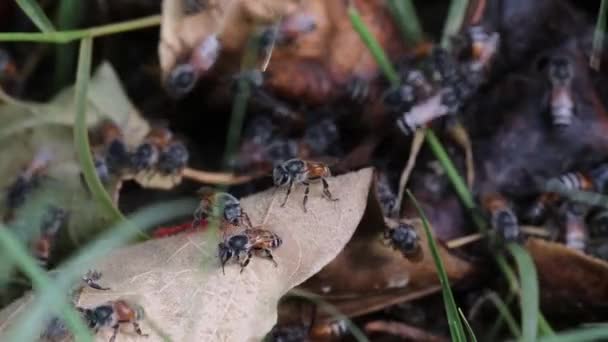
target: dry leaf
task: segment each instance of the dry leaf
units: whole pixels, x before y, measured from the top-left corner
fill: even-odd
[[[554,310],[565,311],[571,315],[574,311],[588,314],[593,312],[593,308],[601,308],[605,311],[608,306],[608,262],[598,259],[566,247],[565,245],[538,239],[528,239],[525,246],[534,259],[539,276],[543,305],[549,307]]]
[[[369,81],[378,75],[378,68],[372,56],[358,35],[354,30],[347,14],[347,2],[316,0],[301,1],[293,0],[222,1],[211,5],[195,15],[183,17],[179,15],[178,0],[166,0],[163,12],[163,32],[159,49],[163,79],[179,64],[189,60],[197,46],[207,38],[217,35],[222,47],[216,68],[217,73],[235,73],[239,68],[239,63],[246,40],[258,25],[270,23],[293,13],[297,15],[306,14],[314,18],[315,28],[312,32],[303,34],[292,43],[276,46],[273,51],[265,81],[266,86],[278,95],[311,103],[326,103],[333,98],[345,95],[346,84],[356,79]],[[403,41],[385,5],[384,0],[355,0],[355,4],[362,14],[362,19],[390,56],[396,56],[404,51]]]
[[[425,296],[440,290],[439,280],[434,263],[429,250],[426,237],[420,220],[411,220],[419,236],[424,256],[421,262],[413,262],[403,257],[401,253],[384,244],[382,237],[385,225],[380,209],[375,199],[369,204],[364,217],[354,237],[334,260],[303,285],[305,289],[318,294],[336,306],[346,316],[356,316],[375,311],[390,305]],[[439,243],[439,252],[450,280],[456,282],[473,274],[474,268],[470,263],[449,253],[443,245]],[[322,313],[316,318],[320,321],[332,318]]]
[[[240,341],[261,340],[277,321],[277,301],[290,289],[313,275],[336,256],[352,236],[365,210],[372,177],[371,168],[329,179],[331,190],[340,201],[330,202],[320,197],[320,188],[313,187],[306,214],[302,209],[303,188],[298,186],[283,209],[279,205],[285,192],[269,190],[243,199],[242,204],[255,225],[261,223],[270,207],[265,228],[277,233],[283,240],[283,244],[273,253],[279,265],[276,269],[269,261],[255,257],[241,275],[237,264],[226,265],[226,274],[223,276],[216,257],[217,249],[216,241],[200,233],[150,241],[118,250],[99,263],[96,268],[104,274],[103,285],[111,287],[111,291],[85,290],[80,298],[80,306],[93,306],[118,297],[135,300],[145,308],[147,316],[175,341]],[[147,340],[128,333],[118,337],[121,341],[139,340],[152,342],[161,340],[144,320],[142,329],[151,335]],[[98,341],[107,341],[108,334],[99,333]]]

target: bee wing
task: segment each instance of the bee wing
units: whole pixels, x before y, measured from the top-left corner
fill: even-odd
[[[275,234],[269,231],[257,228],[252,229],[245,230],[248,237],[250,245],[254,247],[267,245],[274,240],[275,240],[276,236]]]

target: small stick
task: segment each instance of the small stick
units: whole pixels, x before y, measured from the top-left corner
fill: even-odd
[[[405,192],[405,188],[409,179],[409,177],[416,163],[417,157],[424,141],[424,133],[423,129],[416,129],[412,142],[409,158],[403,171],[400,178],[398,195],[395,207],[396,213],[398,217],[401,209],[403,197]]]
[[[446,245],[448,249],[452,249],[459,248],[472,243],[480,240],[486,236],[479,233],[474,233],[476,234],[473,234],[454,239],[447,242]]]
[[[231,185],[236,185],[246,183],[260,176],[258,175],[236,175],[232,173],[218,172],[211,172],[198,170],[190,168],[185,168],[182,172],[182,177],[190,179],[201,183],[208,184]]]

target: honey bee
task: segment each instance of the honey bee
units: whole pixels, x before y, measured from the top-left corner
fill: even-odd
[[[561,128],[571,125],[574,115],[575,107],[575,103],[572,92],[572,81],[574,77],[574,73],[572,63],[569,58],[562,56],[555,56],[548,59],[548,68],[547,72],[551,87],[550,103],[552,120],[554,127]]]
[[[211,35],[202,39],[200,43],[195,46],[191,53],[190,57],[175,66],[167,76],[164,82],[165,87],[170,95],[176,98],[180,98],[186,95],[192,91],[196,85],[200,77],[215,65],[220,52],[221,45],[216,35]]]
[[[210,188],[204,187],[197,192],[201,197],[201,201],[194,214],[193,227],[197,227],[203,219],[214,216],[214,211],[218,210],[222,211],[221,217],[224,221],[236,226],[241,226],[244,222],[248,228],[252,228],[252,224],[248,215],[242,208],[238,199],[227,192],[217,192]]]
[[[98,174],[102,180],[105,178],[104,171],[101,165],[106,164],[103,167],[107,168],[108,175],[120,175],[130,169],[130,156],[128,148],[124,140],[122,129],[114,122],[110,120],[103,120],[91,134],[91,142],[94,150],[93,154],[99,168],[97,168]]]
[[[102,277],[102,273],[98,271],[93,270],[89,270],[81,279],[82,282],[88,287],[98,290],[110,290],[110,288],[101,286],[96,282]]]
[[[594,179],[590,175],[580,172],[570,172],[549,180],[548,182],[553,182],[558,184],[566,190],[573,190],[588,191],[596,188]],[[547,213],[549,207],[557,203],[560,198],[559,194],[552,192],[547,192],[542,194],[536,202],[532,206],[527,213],[527,217],[532,223],[537,224],[543,221]],[[601,169],[597,168],[595,173],[597,173],[598,181],[600,180],[599,176],[606,176],[600,173]]]
[[[501,195],[497,193],[491,193],[482,196],[482,207],[489,212],[491,225],[493,229],[495,229],[505,241],[510,242],[518,241],[520,236],[520,229],[517,217],[505,198]]]
[[[585,205],[572,203],[565,203],[562,209],[563,213],[564,235],[565,243],[567,247],[580,251],[585,251],[589,235],[586,223],[585,222],[585,217],[588,211]]]
[[[420,239],[415,229],[412,225],[401,222],[395,228],[389,228],[384,231],[384,239],[396,250],[400,251],[404,257],[414,262],[422,261],[423,256],[423,252],[419,242]]]
[[[17,75],[17,69],[15,65],[13,60],[7,51],[3,49],[0,49],[0,81],[9,80],[14,79]]]
[[[67,224],[69,218],[69,214],[66,210],[52,206],[50,206],[46,211],[42,219],[40,229],[40,235],[34,242],[32,248],[33,253],[38,261],[40,266],[44,268],[48,267],[56,237],[59,230]]]
[[[153,127],[142,142],[131,154],[131,164],[135,174],[150,175],[157,173],[166,176],[178,177],[186,166],[189,158],[189,154],[187,149],[183,143],[174,139],[173,133],[168,129],[164,127]]]
[[[5,205],[8,210],[5,220],[11,220],[15,210],[23,205],[31,191],[39,185],[41,179],[44,175],[51,161],[51,156],[49,152],[45,150],[40,150],[12,183],[7,188],[5,196]]]
[[[125,324],[130,323],[137,334],[143,337],[149,336],[143,333],[138,322],[144,318],[144,312],[143,307],[125,300],[118,300],[110,301],[104,304],[91,308],[76,308],[81,312],[89,326],[96,333],[102,328],[113,328],[113,334],[108,342],[114,342],[121,324]]]
[[[384,102],[389,108],[393,112],[401,113],[410,111],[415,104],[431,96],[433,92],[433,88],[429,81],[421,70],[413,69],[408,69],[400,73],[401,83],[398,87],[390,89],[385,95]]]
[[[498,50],[498,46],[500,41],[500,37],[498,33],[494,32],[490,34],[480,25],[474,25],[469,28],[468,32],[471,43],[472,62],[470,64],[471,71],[476,72],[480,72],[488,67],[492,59],[496,54]]]
[[[310,182],[322,181],[323,187],[323,197],[331,201],[337,201],[337,198],[333,198],[329,189],[329,185],[326,178],[332,176],[328,166],[322,163],[309,161],[305,161],[300,159],[291,159],[276,166],[273,170],[273,179],[275,186],[281,187],[288,186],[284,200],[280,207],[284,207],[290,194],[294,184],[301,184],[305,185],[305,190],[303,202],[303,208],[306,213],[307,210],[306,205],[308,200],[308,196],[310,191]]]
[[[219,257],[223,273],[225,264],[231,259],[236,259],[240,264],[242,273],[244,269],[249,263],[254,252],[260,256],[271,260],[276,267],[279,267],[272,254],[272,250],[281,246],[282,242],[281,238],[276,234],[267,230],[253,228],[255,229],[247,229],[240,233],[225,237],[223,242],[218,245],[219,251]],[[246,256],[242,262],[241,257],[244,253]]]

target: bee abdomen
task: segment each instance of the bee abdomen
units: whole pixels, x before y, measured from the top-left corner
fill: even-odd
[[[277,236],[276,235],[272,242],[271,247],[272,248],[274,249],[277,248],[282,245],[283,242],[281,238]]]
[[[553,125],[559,127],[568,126],[572,124],[574,114],[573,112],[573,108],[569,107],[557,106],[553,106],[552,111]]]
[[[590,190],[593,186],[592,181],[585,175],[581,173],[577,172],[571,172],[573,173],[568,173],[558,177],[558,181],[566,188],[570,190]]]

